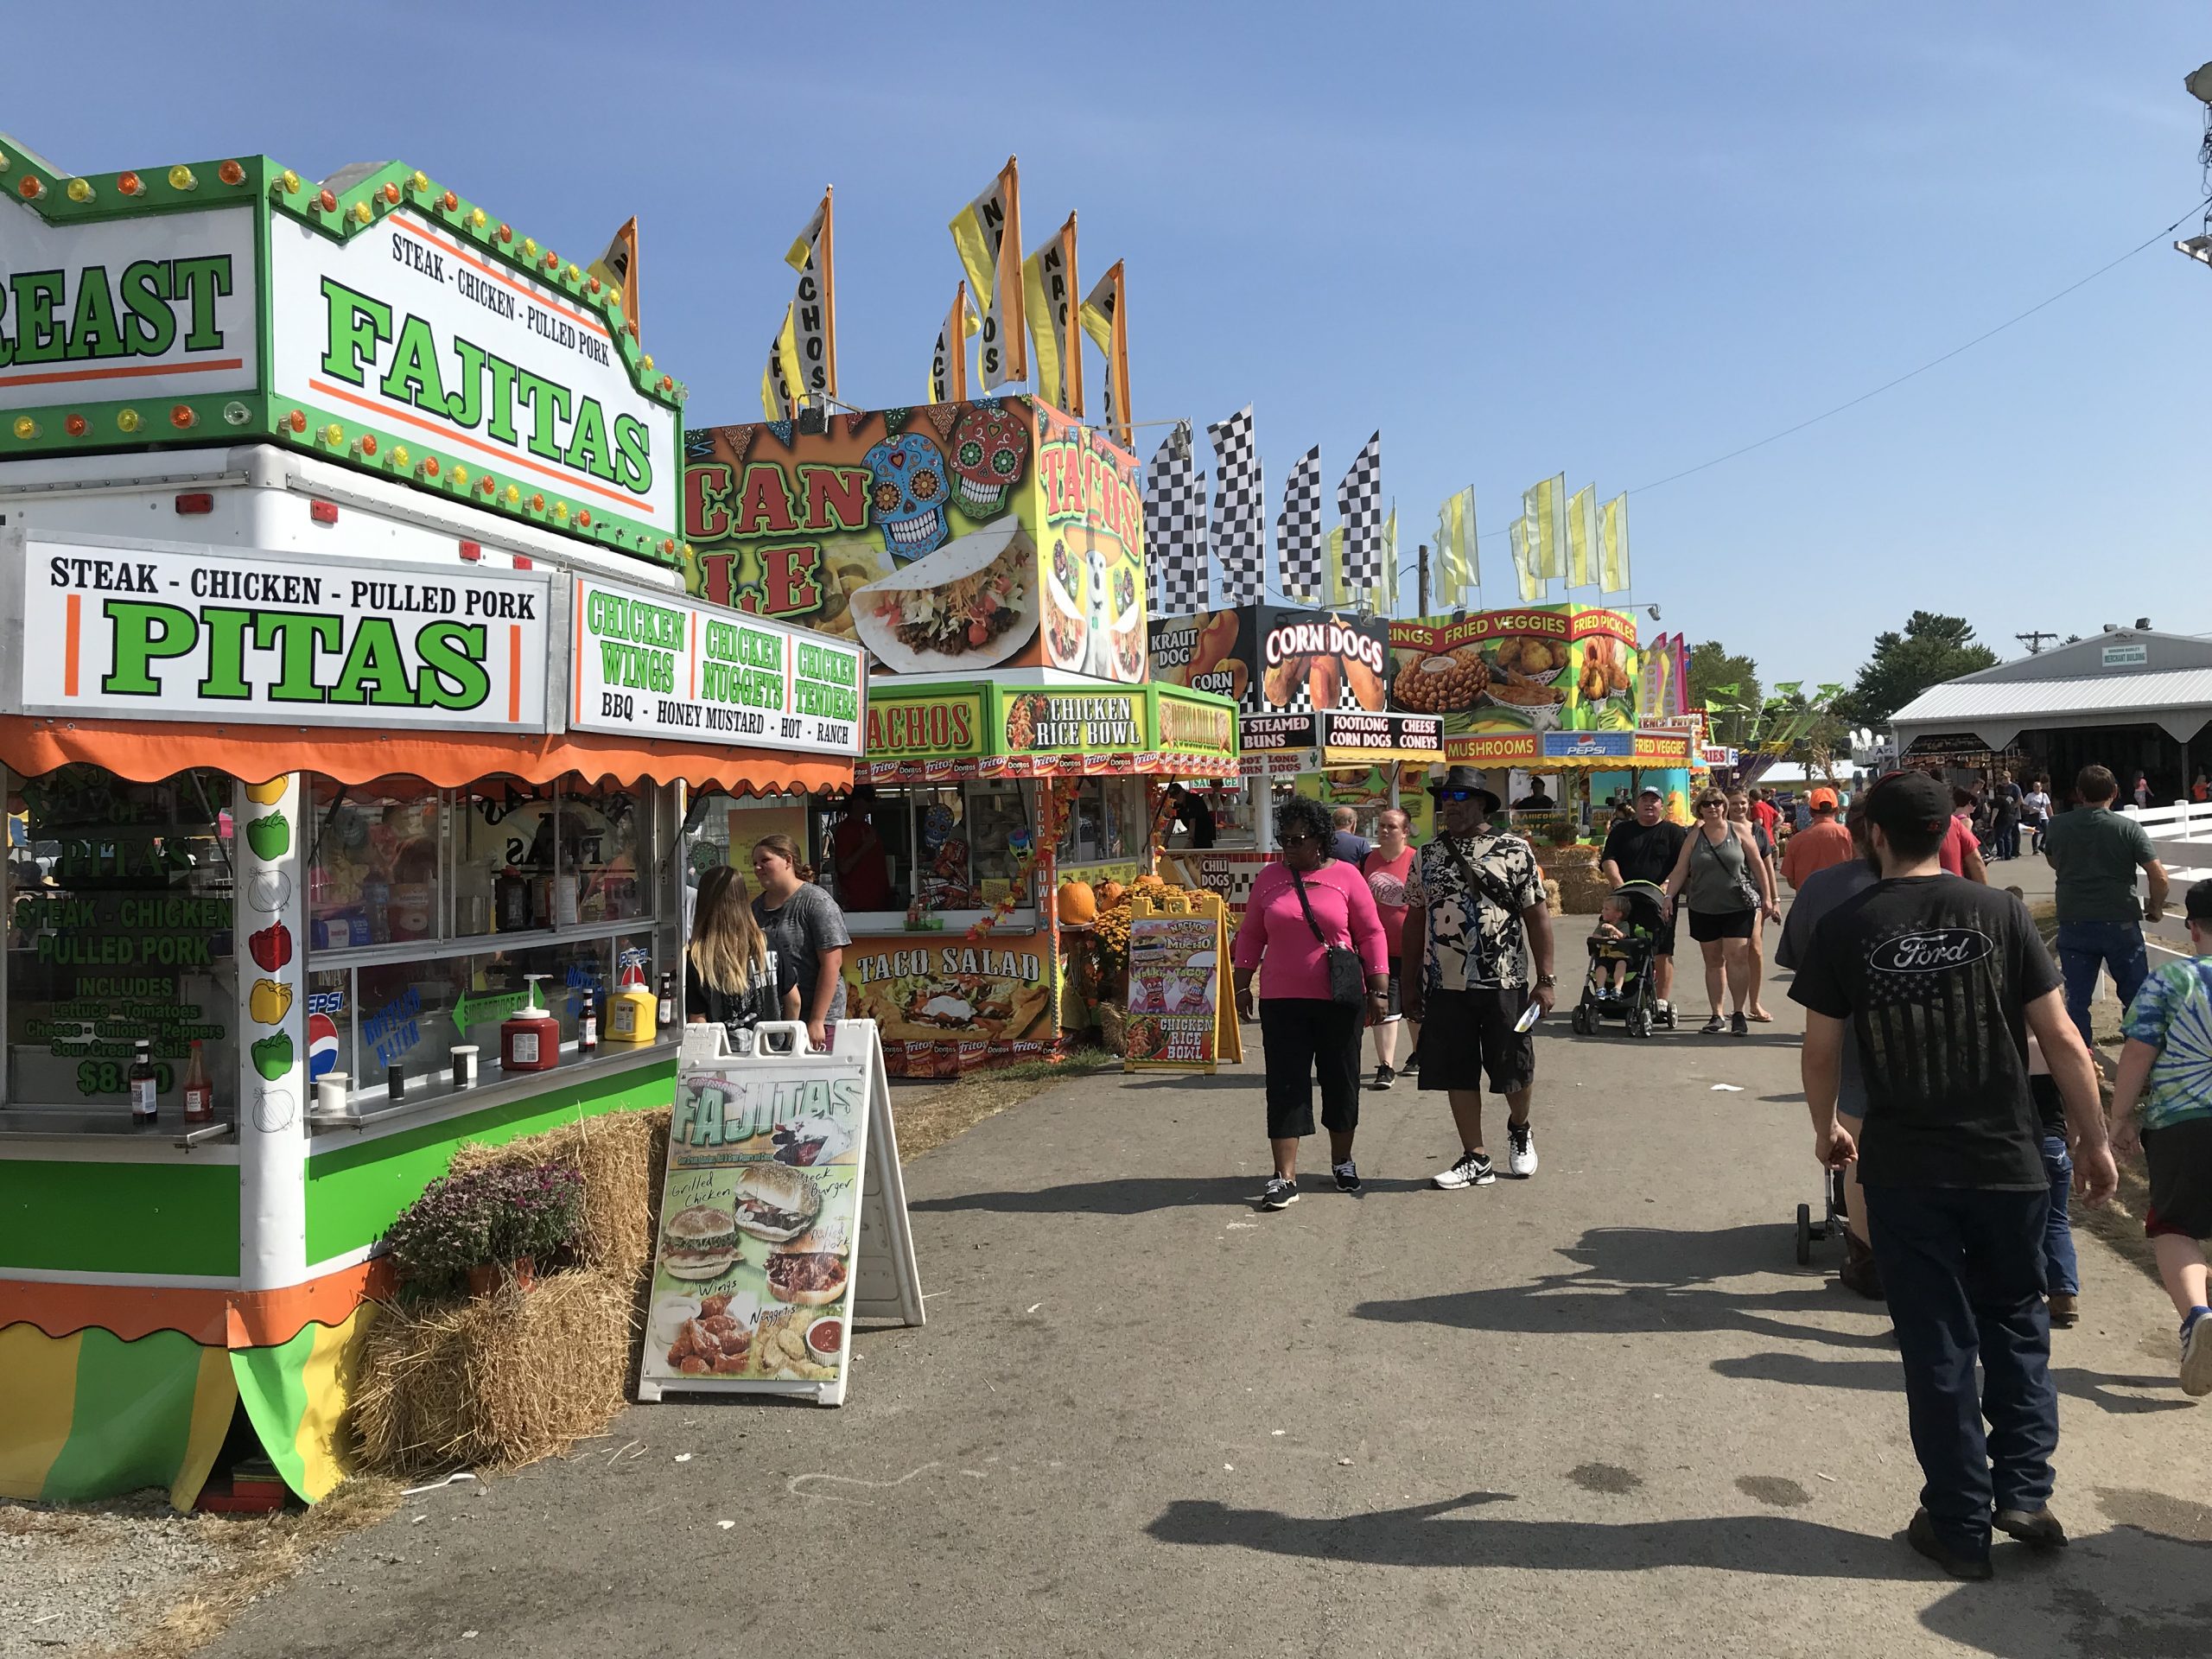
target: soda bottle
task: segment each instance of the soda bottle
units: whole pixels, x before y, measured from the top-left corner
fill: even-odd
[[[153,1125],[157,1118],[156,1090],[158,1076],[151,1058],[149,1039],[140,1039],[136,1043],[134,1061],[126,1077],[133,1124]]]
[[[664,1031],[671,1029],[676,1022],[676,1001],[672,973],[664,971],[660,978],[656,1014],[656,1023],[658,1029]]]
[[[595,1052],[599,1046],[599,1023],[594,991],[587,987],[582,994],[579,1027],[579,1052],[586,1054]]]
[[[203,1045],[201,1039],[194,1039],[191,1044],[189,1062],[183,1083],[183,1116],[187,1123],[201,1124],[212,1122],[213,1115],[213,1085],[205,1064]]]

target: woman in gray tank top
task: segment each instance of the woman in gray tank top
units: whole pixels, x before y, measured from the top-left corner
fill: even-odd
[[[1726,817],[1727,798],[1722,791],[1709,788],[1698,798],[1698,824],[1688,839],[1663,890],[1670,905],[1679,898],[1689,911],[1691,936],[1701,949],[1711,1015],[1702,1030],[1709,1035],[1723,1030],[1722,1001],[1724,981],[1730,1007],[1726,1027],[1738,1036],[1749,1033],[1745,1009],[1751,988],[1751,938],[1761,913],[1778,920],[1771,871],[1756,846]]]

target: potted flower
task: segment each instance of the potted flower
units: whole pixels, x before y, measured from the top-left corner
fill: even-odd
[[[524,1290],[531,1287],[537,1265],[550,1264],[575,1244],[582,1226],[582,1185],[579,1173],[564,1166],[547,1164],[513,1168],[490,1167],[438,1179],[394,1221],[384,1237],[404,1284],[429,1295],[454,1294],[464,1282],[472,1294],[486,1294],[510,1276]]]

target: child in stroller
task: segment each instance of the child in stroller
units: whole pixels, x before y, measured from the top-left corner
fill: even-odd
[[[1605,1019],[1622,1020],[1630,1037],[1648,1038],[1658,1024],[1673,1025],[1671,1014],[1658,1010],[1652,975],[1653,946],[1663,922],[1662,895],[1657,885],[1643,881],[1627,883],[1606,895],[1599,925],[1588,943],[1590,962],[1582,995],[1570,1019],[1577,1034],[1595,1035]]]

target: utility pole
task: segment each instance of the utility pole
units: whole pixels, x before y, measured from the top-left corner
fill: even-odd
[[[1417,544],[1417,616],[1426,617],[1429,611],[1429,569],[1428,550],[1426,543]]]
[[[2042,631],[2031,631],[2025,632],[2016,633],[2015,638],[2024,644],[2030,655],[2039,654],[2044,641],[2057,642],[2061,637],[2055,632]]]

